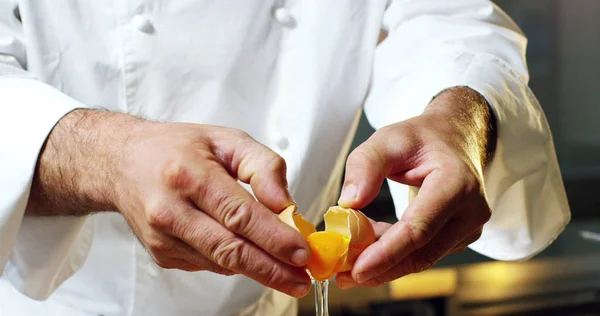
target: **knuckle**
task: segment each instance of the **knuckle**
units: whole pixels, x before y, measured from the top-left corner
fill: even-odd
[[[166,183],[170,186],[175,188],[178,187],[180,176],[182,172],[182,165],[178,162],[171,162],[164,167],[163,174]]]
[[[203,168],[199,168],[189,169],[186,165],[183,158],[169,163],[164,169],[163,174],[165,183],[168,188],[179,191],[187,195],[193,196],[202,193],[203,189],[205,189],[207,183],[210,183],[212,175],[209,171],[214,169],[212,164],[219,164],[210,158],[201,153],[197,153],[192,160],[203,162]]]
[[[241,269],[246,261],[246,245],[244,241],[236,237],[231,238],[220,241],[212,252],[212,255],[215,263],[224,268],[230,270],[237,271]]]
[[[275,153],[273,153],[274,155],[272,158],[271,162],[269,163],[269,167],[271,170],[278,171],[286,171],[287,167],[285,159],[283,158],[279,155]]]
[[[284,274],[281,268],[277,265],[272,265],[271,267],[259,268],[260,274],[261,275],[265,276],[266,278],[265,286],[273,288],[278,287],[281,283],[284,278]]]
[[[420,248],[424,246],[432,240],[434,236],[434,229],[429,221],[410,221],[411,235],[411,242],[415,247],[416,249]]]
[[[165,207],[159,206],[149,208],[146,212],[147,221],[150,226],[157,229],[166,230],[170,230],[173,228],[176,218],[172,211]]]
[[[366,169],[370,172],[381,178],[385,177],[387,170],[386,161],[382,155],[370,144],[366,141],[357,148],[350,153],[347,159],[346,164],[347,167],[351,167],[355,169],[362,170]]]
[[[222,222],[225,227],[231,231],[236,232],[243,232],[249,229],[251,222],[252,216],[252,212],[251,207],[249,202],[244,203],[233,197],[228,196],[224,196],[219,202],[220,214],[222,214]]]
[[[374,148],[369,144],[365,142],[349,154],[347,161],[347,165],[363,165],[366,163],[370,165],[379,165],[382,160],[380,156]]]
[[[149,251],[153,254],[157,255],[164,254],[170,252],[170,251],[172,247],[166,242],[160,239],[151,239],[146,242],[146,246]]]
[[[174,189],[180,189],[186,187],[189,183],[190,179],[190,175],[189,170],[185,167],[181,161],[176,160],[171,162],[167,164],[163,171],[163,175],[168,186]]]

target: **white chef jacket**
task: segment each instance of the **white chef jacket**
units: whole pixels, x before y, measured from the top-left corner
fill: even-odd
[[[355,132],[360,112],[364,109],[372,126],[379,128],[420,114],[434,95],[446,88],[465,84],[483,95],[494,109],[499,135],[496,154],[485,171],[485,189],[493,214],[480,239],[470,247],[487,256],[502,260],[524,259],[540,252],[554,240],[571,218],[548,124],[527,83],[529,78],[525,60],[526,40],[514,22],[489,1],[479,0],[368,0],[237,0],[130,0],[124,1],[0,0],[0,270],[4,270],[0,285],[0,315],[287,315],[295,310],[295,301],[242,276],[226,277],[207,272],[188,272],[160,269],[150,259],[118,213],[78,217],[35,218],[23,216],[39,150],[52,127],[63,115],[76,108],[98,106],[158,120],[216,124],[241,129],[279,153],[287,161],[290,189],[304,214],[314,222],[337,198],[344,160]],[[398,217],[407,206],[407,187],[390,182]],[[389,36],[377,46],[380,29],[388,30]]]

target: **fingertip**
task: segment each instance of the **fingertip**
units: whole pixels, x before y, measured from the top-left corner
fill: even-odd
[[[339,199],[338,200],[338,205],[348,208],[353,207],[356,202],[358,195],[358,188],[355,184],[349,183],[351,184],[344,185]]]
[[[295,267],[304,267],[310,259],[312,252],[308,242],[298,230],[291,226],[291,223],[284,222],[281,218],[277,218],[277,215],[273,215],[274,222],[267,227],[272,230],[266,235],[272,239],[272,244],[274,248],[268,248],[276,250],[266,250],[270,253],[281,260]],[[280,213],[294,205],[293,203],[274,213]],[[272,236],[277,236],[277,238],[272,238]]]
[[[360,186],[354,183],[352,183],[343,185],[342,191],[338,200],[338,205],[345,208],[360,209],[367,205],[376,197],[378,193],[378,188],[374,191],[369,189],[365,190],[365,186]]]
[[[274,213],[278,214],[279,213],[286,208],[296,203],[285,183],[282,183],[271,177],[262,179],[260,177],[256,177],[257,180],[251,183],[252,190],[257,199],[270,210]]]
[[[352,180],[347,176],[346,181],[342,188],[340,196],[338,200],[338,205],[347,208],[360,209],[366,206],[374,200],[378,195],[384,179],[378,180],[377,182],[369,181],[358,181]]]
[[[308,262],[310,258],[310,252],[305,249],[301,248],[296,250],[295,250],[290,257],[290,261],[295,265],[299,267],[305,266]]]

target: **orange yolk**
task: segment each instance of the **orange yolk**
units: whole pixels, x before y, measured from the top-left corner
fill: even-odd
[[[330,231],[314,232],[307,236],[307,240],[312,251],[312,255],[306,267],[310,272],[313,278],[320,281],[331,278],[337,271],[340,267],[342,257],[348,249],[350,238],[339,233]]]

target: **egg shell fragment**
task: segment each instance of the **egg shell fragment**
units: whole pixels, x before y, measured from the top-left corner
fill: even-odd
[[[296,230],[306,239],[312,233],[316,232],[315,226],[309,222],[305,220],[301,214],[294,214],[298,207],[295,205],[291,205],[282,211],[279,215],[280,220],[281,220]]]

